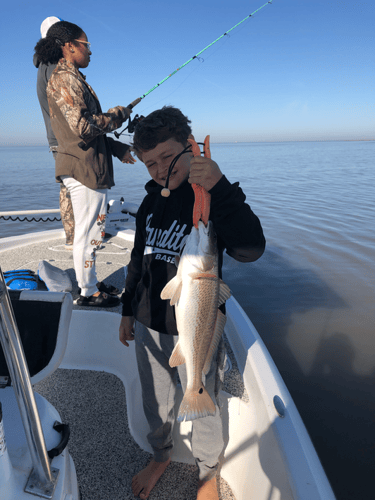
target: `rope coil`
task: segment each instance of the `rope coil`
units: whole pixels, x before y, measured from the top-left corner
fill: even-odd
[[[61,218],[55,218],[51,219],[47,217],[46,219],[41,218],[37,219],[35,218],[29,219],[26,217],[22,219],[19,217],[14,217],[8,216],[10,217],[0,216],[0,219],[7,221],[11,220],[12,221],[18,221],[25,222],[23,221],[30,222],[48,222],[61,221]]]

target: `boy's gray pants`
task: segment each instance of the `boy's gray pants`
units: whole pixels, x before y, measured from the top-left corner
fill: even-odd
[[[142,389],[142,395],[144,411],[150,427],[150,431],[147,438],[153,450],[155,462],[165,462],[172,455],[173,443],[172,433],[175,418],[174,411],[175,397],[177,382],[177,372],[179,376],[183,391],[185,391],[187,381],[185,364],[174,368],[169,367],[169,358],[178,340],[178,336],[163,334],[150,329],[136,321],[135,326],[135,346],[138,368]],[[199,479],[206,481],[215,476],[218,465],[219,457],[224,447],[221,413],[218,403],[218,396],[223,375],[224,357],[223,341],[219,346],[217,356],[214,356],[211,369],[203,381],[216,406],[216,415],[197,419],[192,421],[192,432],[191,443],[193,455],[199,470]]]

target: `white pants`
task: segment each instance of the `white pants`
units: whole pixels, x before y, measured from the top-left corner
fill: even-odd
[[[96,255],[96,251],[100,246],[105,234],[105,222],[107,203],[107,189],[99,189],[95,190],[88,188],[73,178],[68,176],[60,176],[63,182],[70,194],[72,203],[75,225],[73,253],[74,266],[79,287],[81,288],[81,295],[87,297],[91,296],[99,290],[96,288],[97,280],[95,264]]]

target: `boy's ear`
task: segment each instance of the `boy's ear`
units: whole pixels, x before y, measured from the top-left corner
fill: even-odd
[[[189,134],[188,139],[191,139],[195,141],[195,139],[193,135],[194,134]]]
[[[139,151],[133,150],[133,151],[140,161],[142,161],[142,156],[141,151]]]

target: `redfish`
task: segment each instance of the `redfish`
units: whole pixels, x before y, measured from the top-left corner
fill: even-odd
[[[206,227],[200,220],[197,228],[193,227],[187,240],[179,262],[176,276],[168,282],[161,293],[161,299],[170,299],[170,304],[175,306],[176,321],[179,339],[170,358],[169,363],[172,368],[186,363],[187,377],[187,387],[181,403],[177,419],[180,423],[185,420],[192,420],[210,415],[215,415],[216,407],[205,387],[202,379],[210,370],[211,362],[224,330],[226,318],[219,308],[230,296],[230,289],[218,276],[218,258],[217,239],[211,220]]]

